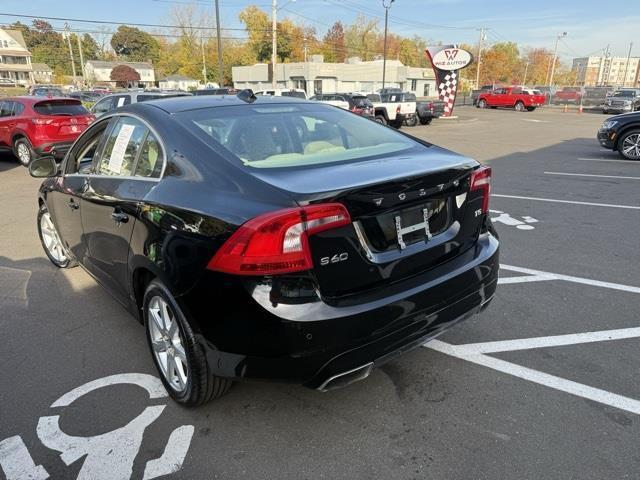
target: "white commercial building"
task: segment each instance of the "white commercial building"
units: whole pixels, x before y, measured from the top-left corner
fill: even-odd
[[[159,85],[160,89],[165,90],[179,90],[188,91],[197,89],[199,84],[198,80],[185,76],[177,74],[169,75],[163,79],[159,80]]]
[[[33,83],[33,78],[31,60],[31,54],[28,50],[22,34],[19,30],[0,29],[0,78],[10,79],[21,85],[28,85]]]
[[[640,72],[639,67],[640,61],[640,57],[611,57],[591,56],[589,57],[575,58],[573,61],[573,69],[576,73],[576,84],[586,86],[598,86],[603,85],[621,87],[636,87],[640,86]]]
[[[309,96],[319,93],[374,92],[382,87],[383,60],[361,61],[357,58],[350,58],[344,63],[324,63],[322,55],[313,55],[309,62],[280,63],[276,64],[276,89],[296,88],[305,90]],[[386,64],[385,87],[396,87],[413,92],[418,96],[437,96],[435,78],[432,69],[405,66],[399,60],[387,60]],[[232,66],[232,75],[234,87],[239,89],[248,88],[255,90],[267,89],[272,87],[270,64],[263,63],[249,66]]]
[[[146,86],[155,86],[155,72],[152,64],[145,62],[114,62],[94,60],[90,60],[85,63],[85,68],[86,80],[90,83],[115,83],[111,78],[111,73],[114,68],[119,65],[125,65],[130,67],[137,71],[140,76],[139,84]]]

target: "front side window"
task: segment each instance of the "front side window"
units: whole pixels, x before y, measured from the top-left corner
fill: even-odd
[[[298,105],[249,105],[193,110],[176,114],[176,119],[211,146],[221,146],[236,157],[244,166],[255,168],[293,167],[342,161],[352,161],[385,154],[395,153],[419,147],[418,143],[392,130],[359,116],[320,104]]]
[[[93,106],[92,111],[95,114],[103,114],[108,112],[113,109],[112,108],[113,101],[113,97],[109,97],[101,100]]]
[[[137,158],[140,149],[146,137],[148,130],[141,122],[133,118],[127,117],[122,117],[116,121],[116,123],[109,134],[102,154],[98,164],[97,173],[109,176],[131,176],[134,171]]]
[[[10,101],[2,101],[0,105],[0,117],[8,117],[12,115],[12,113],[14,102]]]

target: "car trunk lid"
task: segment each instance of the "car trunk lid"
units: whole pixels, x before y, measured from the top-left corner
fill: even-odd
[[[264,181],[290,193],[301,206],[329,202],[338,202],[346,206],[353,223],[338,228],[321,232],[309,238],[315,275],[320,293],[325,297],[340,297],[369,290],[408,278],[454,258],[474,245],[483,219],[477,214],[481,200],[475,192],[470,192],[471,171],[479,165],[475,161],[433,146],[426,152],[422,149],[414,154],[342,164],[326,164],[309,168],[286,169],[251,169],[252,174]]]

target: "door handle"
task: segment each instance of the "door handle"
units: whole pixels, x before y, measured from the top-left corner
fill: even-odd
[[[76,203],[75,202],[72,198],[68,203],[67,206],[73,210],[75,210],[79,209],[80,205]]]
[[[114,211],[111,215],[111,218],[118,224],[123,223],[127,223],[129,219],[129,217],[126,213],[118,212]]]

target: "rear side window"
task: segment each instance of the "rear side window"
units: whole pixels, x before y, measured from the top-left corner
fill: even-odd
[[[14,106],[13,115],[16,116],[21,115],[23,112],[25,107],[24,106],[24,105],[18,102],[14,102]]]
[[[10,101],[3,101],[0,105],[0,117],[8,117],[12,115],[12,113],[14,102]]]
[[[162,172],[163,164],[163,155],[160,143],[152,133],[148,132],[146,139],[141,149],[136,165],[134,176],[153,178],[159,178]]]
[[[405,93],[404,96],[404,101],[407,102],[414,102],[416,101],[416,97],[415,94],[411,93]]]
[[[129,117],[123,117],[118,120],[110,132],[105,145],[97,170],[99,174],[110,176],[131,176],[134,170],[137,157],[140,148],[146,137],[148,130],[140,121]]]
[[[84,115],[89,114],[88,110],[77,100],[48,100],[46,101],[39,102],[34,105],[34,109],[38,114],[43,115],[54,116],[61,115],[65,116]]]

